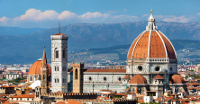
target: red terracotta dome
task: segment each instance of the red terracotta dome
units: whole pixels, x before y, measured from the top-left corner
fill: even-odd
[[[171,78],[171,82],[175,84],[180,84],[184,83],[184,79],[182,78],[183,77],[177,74],[174,74]]]
[[[134,75],[129,82],[129,84],[147,84],[147,82],[146,78],[139,74],[135,75]]]
[[[161,31],[157,30],[157,26],[155,24],[155,20],[152,14],[151,14],[148,20],[148,26],[147,26],[145,31],[140,34],[133,42],[128,52],[127,59],[139,59],[156,58],[163,58],[176,59],[176,53],[174,48],[172,44],[169,40]]]
[[[27,74],[32,75],[40,75],[40,72],[42,64],[42,60],[38,60],[34,63],[33,63],[29,70],[29,73]],[[47,64],[48,66],[48,75],[51,75],[51,68],[49,64]]]

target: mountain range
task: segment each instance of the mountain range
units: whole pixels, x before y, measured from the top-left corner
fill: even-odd
[[[73,51],[78,52],[82,50],[94,48],[96,49],[128,44],[131,44],[134,39],[143,31],[144,31],[147,25],[147,22],[128,22],[124,23],[104,24],[89,23],[85,23],[73,24],[61,27],[60,29],[62,34],[67,34],[69,37],[68,46],[69,44],[69,51],[71,52]],[[4,64],[10,64],[19,63],[23,64],[32,63],[42,56],[43,47],[46,47],[47,56],[50,63],[50,48],[51,44],[50,35],[58,33],[58,28],[45,29],[43,28],[29,28],[7,27],[0,27],[0,63]],[[181,46],[181,44],[187,45],[184,40],[197,40],[190,44],[196,45],[195,42],[199,44],[200,36],[200,22],[184,23],[162,22],[157,22],[158,30],[162,31],[170,40],[180,40],[180,46],[174,47],[177,49],[184,49],[185,46]]]

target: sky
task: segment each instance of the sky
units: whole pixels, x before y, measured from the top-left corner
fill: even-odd
[[[152,8],[154,17],[155,17],[156,21],[175,22],[185,23],[192,22],[196,22],[200,21],[200,0],[0,0],[0,26],[7,26],[29,28],[51,28],[58,27],[58,23],[60,22],[61,26],[77,23],[115,23],[126,22],[143,21],[147,21],[150,14],[150,11]]]

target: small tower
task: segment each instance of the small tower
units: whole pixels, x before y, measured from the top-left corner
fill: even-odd
[[[48,86],[49,88],[48,83],[48,69],[46,55],[45,50],[44,48],[42,60],[41,71],[40,69],[41,73],[40,77],[41,79],[41,93],[42,95],[49,92],[49,90]]]
[[[83,72],[84,64],[82,63],[72,63],[73,71],[73,93],[83,93]]]
[[[67,71],[68,65],[67,67],[68,59],[68,36],[64,34],[62,34],[61,35],[60,30],[58,34],[51,35],[51,58],[52,64],[51,62],[52,72],[52,92],[56,92],[60,91],[64,93],[68,92],[68,86],[67,79],[68,69]]]
[[[40,104],[41,100],[41,89],[38,85],[36,88],[35,86],[35,94],[34,101],[36,104]]]

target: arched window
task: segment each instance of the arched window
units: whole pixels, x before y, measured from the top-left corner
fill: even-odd
[[[59,83],[59,79],[57,77],[57,83]]]
[[[55,72],[56,70],[56,65],[55,67]]]
[[[59,58],[59,51],[57,49],[55,52],[55,57],[58,58]]]
[[[64,65],[63,67],[63,71],[66,71],[66,67]]]
[[[59,66],[57,66],[57,71],[59,71]]]
[[[43,79],[45,79],[45,75],[43,75]]]
[[[78,79],[78,72],[76,68],[75,71],[75,79]]]
[[[30,76],[30,81],[32,81],[32,76]]]
[[[63,49],[63,52],[62,57],[65,58],[65,49]]]
[[[55,78],[55,83],[57,83],[56,80]]]

